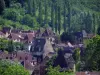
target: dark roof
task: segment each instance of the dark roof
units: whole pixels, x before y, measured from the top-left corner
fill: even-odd
[[[4,27],[2,28],[2,32],[6,33],[4,32],[8,32],[12,29],[9,27]]]
[[[44,37],[45,37],[49,36],[49,32],[47,30],[46,28],[42,35]]]
[[[0,35],[4,35],[5,34],[1,31],[0,30]]]
[[[83,33],[81,32],[75,32],[74,35],[78,37],[78,38],[83,37]]]
[[[57,57],[54,61],[54,66],[58,66],[58,65],[62,68],[67,68],[67,66],[68,66],[66,61],[64,57],[63,51],[61,50],[58,51],[58,56]]]
[[[34,51],[36,51],[37,53],[39,46],[43,52],[43,50],[44,46],[46,42],[47,41],[43,38],[36,38],[35,41],[34,47]]]

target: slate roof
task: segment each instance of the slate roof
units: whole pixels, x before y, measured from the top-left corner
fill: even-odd
[[[79,38],[82,38],[83,37],[83,33],[81,32],[76,32],[73,34]]]
[[[36,38],[34,41],[34,47],[33,51],[36,52],[38,52],[39,50],[36,48],[41,47],[41,50],[40,51],[43,51],[44,46],[46,41],[45,38]]]
[[[64,55],[63,50],[60,50],[58,53],[58,55],[54,62],[54,66],[58,66],[58,65],[62,68],[66,68],[66,70],[71,69],[73,69],[74,63],[75,63],[71,53],[67,53],[65,54]]]

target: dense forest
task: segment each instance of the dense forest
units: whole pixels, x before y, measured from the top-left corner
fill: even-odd
[[[96,33],[97,28],[99,27],[100,21],[100,0],[67,0],[0,0],[0,28],[2,28],[4,26],[8,26],[13,28],[24,29],[26,30],[31,29],[35,29],[35,30],[41,27],[45,27],[50,26],[54,32],[61,34],[63,31],[68,32],[77,31],[86,30],[86,32],[91,33]]]

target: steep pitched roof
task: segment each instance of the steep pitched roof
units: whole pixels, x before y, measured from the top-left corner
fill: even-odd
[[[52,46],[49,40],[46,40],[46,42],[44,46],[44,54],[43,55],[45,59],[46,56],[50,57],[52,56],[49,56],[49,53],[54,53],[53,47]]]

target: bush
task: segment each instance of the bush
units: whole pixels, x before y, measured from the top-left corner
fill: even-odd
[[[0,60],[0,75],[29,75],[29,72],[26,70],[25,70],[23,66],[16,63],[12,61],[8,60]]]
[[[30,27],[34,27],[34,29],[35,29],[39,28],[39,24],[38,23],[34,17],[30,17],[32,16],[28,14],[26,14],[21,21],[21,23],[29,26]]]
[[[31,27],[33,27],[33,18],[28,14],[24,16],[22,20],[22,24],[25,24]]]
[[[69,71],[67,72],[60,72],[60,67],[59,66],[55,67],[50,66],[47,70],[48,70],[47,75],[76,75],[74,73]]]
[[[100,36],[97,36],[95,37],[89,41],[89,43],[86,48],[85,53],[84,59],[85,61],[85,69],[84,67],[85,70],[94,71],[100,71]]]
[[[20,13],[15,9],[11,8],[12,9],[5,9],[3,17],[6,19],[14,21],[20,21],[21,17]]]

